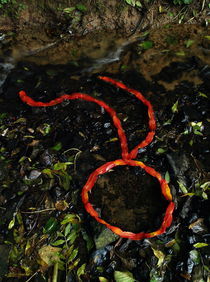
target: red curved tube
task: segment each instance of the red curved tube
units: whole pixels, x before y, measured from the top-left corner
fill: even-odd
[[[154,113],[153,108],[151,104],[141,93],[136,90],[129,88],[124,84],[122,82],[116,81],[115,80],[105,76],[99,76],[99,78],[114,85],[115,86],[124,90],[132,94],[144,104],[148,109],[148,114],[149,120],[148,125],[149,123],[149,131],[145,139],[136,146],[129,154],[129,159],[133,159],[136,158],[139,149],[145,147],[151,143],[154,137],[156,128],[156,122]]]
[[[44,107],[53,106],[61,103],[65,100],[81,99],[86,101],[93,102],[104,108],[112,119],[113,123],[117,130],[121,147],[121,151],[122,159],[112,161],[106,163],[92,172],[82,190],[81,197],[86,210],[86,211],[100,223],[105,225],[108,228],[121,237],[135,240],[139,240],[145,238],[150,238],[164,233],[171,224],[172,220],[172,216],[175,206],[174,202],[172,201],[172,197],[170,189],[167,183],[157,171],[150,167],[139,161],[133,160],[137,155],[139,149],[144,147],[151,143],[154,137],[156,128],[156,122],[153,108],[151,104],[141,93],[136,90],[129,88],[124,84],[120,82],[105,76],[99,76],[100,79],[105,81],[132,94],[144,104],[148,107],[148,112],[149,122],[148,120],[149,129],[146,138],[142,141],[129,152],[127,140],[125,133],[122,127],[121,122],[117,116],[116,111],[102,101],[96,99],[86,94],[81,93],[65,94],[60,97],[48,102],[43,102],[35,101],[27,95],[25,91],[20,91],[19,94],[21,100],[30,106],[37,107]],[[160,184],[162,194],[169,203],[162,223],[159,229],[150,233],[139,232],[141,233],[135,233],[124,231],[117,227],[111,225],[102,219],[89,201],[88,193],[94,186],[99,175],[106,173],[116,166],[125,166],[123,165],[133,166],[137,166],[145,170],[149,174],[157,179]]]
[[[110,115],[117,130],[120,141],[122,156],[123,160],[128,158],[128,150],[127,139],[124,131],[122,127],[121,122],[117,116],[116,112],[104,102],[96,99],[86,94],[80,93],[74,93],[70,95],[65,94],[60,97],[50,101],[51,102],[39,102],[35,101],[27,95],[25,91],[21,91],[20,90],[19,95],[22,101],[31,106],[36,107],[47,107],[56,105],[61,103],[65,100],[69,100],[80,99],[91,102],[94,102],[104,108],[108,113]]]

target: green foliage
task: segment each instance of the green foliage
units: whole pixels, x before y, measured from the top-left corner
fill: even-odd
[[[178,112],[178,99],[173,105],[171,108],[172,112],[174,113]]]
[[[22,3],[19,3],[15,0],[0,0],[0,9],[4,8],[6,13],[9,14],[11,13],[16,14],[21,10],[25,9],[26,5]]]
[[[0,8],[4,6],[3,5],[10,3],[10,0],[0,0]]]
[[[69,190],[71,181],[72,180],[72,176],[68,174],[67,169],[68,165],[74,164],[72,162],[68,162],[62,163],[63,162],[58,162],[54,164],[52,168],[47,168],[43,170],[42,171],[43,174],[47,175],[49,179],[53,179],[56,177],[57,177],[59,181],[59,185],[65,189],[65,190]]]
[[[185,41],[186,48],[189,48],[194,42],[194,40],[189,39]]]
[[[86,12],[87,10],[86,6],[82,4],[77,4],[76,7],[76,9],[82,12]]]
[[[142,6],[141,2],[137,0],[124,0],[127,4],[133,7],[137,7],[141,8]]]
[[[133,282],[136,280],[133,278],[133,274],[127,271],[126,272],[116,271],[114,273],[114,278],[116,282]]]
[[[52,217],[51,216],[45,225],[43,231],[44,234],[50,234],[54,232],[58,229],[58,222],[56,218]]]
[[[153,41],[151,41],[147,40],[149,41],[144,41],[138,45],[141,49],[147,50],[153,47],[154,44]]]
[[[177,4],[180,5],[186,4],[187,5],[192,3],[194,1],[192,0],[173,0],[173,2],[176,6]]]
[[[71,14],[75,11],[79,11],[79,12],[83,13],[87,12],[87,7],[85,5],[81,4],[77,4],[76,6],[68,7],[63,9],[63,12],[67,14]]]
[[[199,248],[207,247],[208,245],[209,244],[205,243],[200,242],[202,243],[199,242],[192,245],[194,246],[192,247]]]
[[[58,253],[59,260],[58,263],[58,268],[61,270],[71,271],[77,267],[80,262],[80,258],[78,257],[79,253],[79,249],[75,243],[78,239],[81,233],[82,228],[81,225],[81,221],[80,217],[76,214],[67,214],[61,222],[61,227],[59,231],[57,231],[57,234],[55,240],[51,244],[52,246],[57,248],[59,246],[60,249]],[[84,274],[85,270],[86,264],[83,264],[77,271],[77,276],[79,277]]]

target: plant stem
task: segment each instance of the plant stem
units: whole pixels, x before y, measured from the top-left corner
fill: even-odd
[[[52,282],[57,282],[58,272],[58,263],[57,261],[54,265],[53,274]]]

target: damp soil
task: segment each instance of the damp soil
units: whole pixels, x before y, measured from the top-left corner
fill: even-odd
[[[96,281],[100,275],[112,281],[115,270],[129,270],[137,281],[180,281],[207,279],[209,266],[209,247],[200,248],[198,253],[201,263],[192,256],[196,243],[202,242],[209,245],[210,218],[209,185],[209,161],[210,157],[209,142],[210,129],[209,102],[210,97],[209,36],[207,28],[198,26],[178,26],[174,25],[152,31],[148,34],[142,33],[123,45],[121,40],[115,45],[114,38],[96,48],[90,56],[88,49],[80,59],[66,58],[66,53],[57,55],[58,50],[69,50],[66,44],[52,47],[49,51],[43,50],[35,55],[12,58],[13,69],[3,68],[8,74],[1,88],[0,108],[1,116],[0,139],[1,144],[0,195],[0,243],[4,246],[6,240],[19,247],[25,244],[27,239],[32,241],[28,263],[23,251],[20,255],[13,250],[13,257],[9,256],[9,251],[4,247],[8,257],[5,269],[9,268],[9,273],[15,277],[26,276],[26,263],[34,270],[28,276],[39,270],[36,245],[40,247],[52,241],[53,233],[41,238],[43,227],[51,216],[60,222],[68,213],[77,213],[83,221],[82,230],[92,238],[100,231],[101,226],[86,213],[81,203],[80,194],[82,188],[91,172],[106,162],[121,158],[121,152],[117,133],[108,114],[101,108],[93,103],[82,101],[68,101],[50,108],[32,108],[20,102],[17,92],[24,89],[34,100],[49,101],[65,93],[82,92],[104,101],[116,110],[127,136],[130,150],[145,138],[148,128],[148,121],[146,109],[143,105],[128,93],[98,79],[98,75],[106,75],[122,81],[127,85],[142,92],[153,105],[157,121],[157,130],[155,140],[148,146],[140,150],[137,159],[159,171],[169,183],[176,206],[173,223],[165,234],[153,239],[136,242],[122,241],[115,245],[109,244],[98,253],[93,247],[88,249],[83,236],[78,238],[80,265],[86,262],[87,270],[82,279],[86,281]],[[116,168],[100,177],[92,191],[90,199],[101,216],[110,223],[128,231],[139,232],[155,231],[160,226],[167,203],[162,196],[158,182],[139,168],[125,167]],[[53,178],[43,172],[44,169],[53,169],[55,164],[73,162]],[[21,241],[7,226],[19,211],[22,215],[23,226],[17,221],[15,232],[22,234]],[[161,251],[164,255],[165,263],[157,266],[158,253],[153,250]],[[141,43],[152,40],[154,46],[147,50],[143,49]],[[50,210],[46,213],[26,213],[34,210]],[[74,281],[78,281],[75,271],[68,276]],[[186,46],[186,40],[192,40],[190,46]],[[65,202],[69,204],[63,207],[57,204]],[[5,276],[8,271],[4,270]]]

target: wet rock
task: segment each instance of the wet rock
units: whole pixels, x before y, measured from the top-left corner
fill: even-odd
[[[9,62],[0,62],[0,87],[3,85],[7,77],[10,72],[14,67],[14,64],[13,63],[8,61]],[[0,89],[0,94],[1,92],[1,88]]]
[[[53,158],[51,154],[50,155],[49,150],[45,150],[43,154],[42,154],[40,158],[40,162],[45,166],[51,166],[52,164],[52,158]]]
[[[106,228],[104,228],[100,234],[96,237],[94,239],[96,247],[96,249],[100,249],[103,248],[111,243],[112,243],[118,239],[119,237],[119,236],[113,233],[110,229]]]
[[[100,266],[101,266],[106,263],[109,258],[109,253],[112,248],[113,247],[108,246],[102,249],[96,250],[96,251],[92,253],[91,258],[92,263],[95,267]]]
[[[167,158],[172,168],[174,173],[177,177],[179,176],[183,176],[186,171],[188,170],[189,166],[189,160],[185,154],[182,154],[174,152],[174,153],[167,154]]]
[[[116,268],[118,264],[118,262],[114,260],[112,260],[112,261],[108,266],[106,269],[106,273],[110,274],[113,273],[113,272]]]
[[[36,170],[32,170],[29,175],[28,179],[33,180],[37,179],[42,173],[40,171]]]
[[[184,218],[183,219],[187,218],[189,213],[191,209],[191,206],[192,198],[188,198],[184,204],[180,213],[180,217]]]

